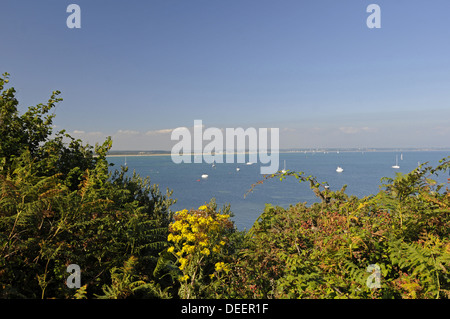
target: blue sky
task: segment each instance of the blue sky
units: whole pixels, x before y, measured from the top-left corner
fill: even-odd
[[[57,106],[56,129],[65,129],[74,136],[91,143],[102,141],[108,135],[113,136],[113,149],[170,149],[175,142],[170,140],[170,131],[176,127],[193,126],[194,120],[201,119],[206,127],[279,127],[281,147],[450,147],[450,0],[419,1],[301,0],[182,0],[117,1],[2,0],[0,15],[0,73],[9,72],[23,109],[47,100],[52,90],[61,90],[64,101]],[[71,2],[81,6],[81,29],[68,29],[66,8]],[[373,2],[381,7],[381,29],[368,29],[366,7]]]

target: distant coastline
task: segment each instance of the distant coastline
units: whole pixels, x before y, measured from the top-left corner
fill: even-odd
[[[287,149],[283,149],[279,150],[279,153],[319,153],[362,152],[404,152],[427,151],[446,151],[450,152],[450,148],[436,148],[431,147],[427,148],[319,148]],[[116,150],[108,152],[107,157],[132,156],[170,156],[172,151],[158,150],[149,151],[135,150],[123,151],[119,150]],[[244,153],[248,154],[248,151],[240,151],[236,152],[232,152],[235,154]],[[202,152],[194,152],[189,155],[202,155]],[[228,152],[223,152],[221,154],[225,154]]]
[[[168,153],[158,153],[140,154],[134,154],[120,153],[116,153],[114,154],[109,154],[105,156],[108,157],[121,157],[128,156],[132,157],[147,156],[169,156],[172,154]]]

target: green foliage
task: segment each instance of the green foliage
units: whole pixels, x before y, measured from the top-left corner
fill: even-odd
[[[408,174],[397,174],[395,178],[384,178],[377,194],[362,198],[346,195],[346,186],[334,192],[313,177],[300,172],[278,172],[253,185],[251,189],[271,178],[294,178],[302,183],[306,182],[321,202],[313,204],[298,203],[286,209],[268,204],[249,232],[237,232],[230,220],[230,206],[218,210],[214,201],[196,210],[173,213],[169,208],[174,202],[169,189],[163,194],[156,185],[123,167],[112,172],[106,156],[113,143],[108,137],[103,144],[93,147],[73,138],[63,130],[53,135],[51,111],[60,100],[58,91],[53,92],[46,104],[39,104],[20,115],[14,88],[6,88],[8,73],[0,77],[0,244],[0,298],[183,298],[450,298],[450,196],[447,185],[436,183],[436,177],[450,170],[450,156],[434,167],[423,164]],[[66,271],[68,264],[80,265],[82,286],[71,290],[64,284],[69,275]],[[367,285],[375,275],[380,277],[380,287]],[[374,273],[369,269],[379,269],[380,273]]]
[[[172,279],[176,283],[179,296],[184,299],[205,298],[216,298],[220,296],[220,281],[224,272],[228,272],[229,268],[227,264],[235,248],[235,236],[236,230],[233,222],[229,219],[231,215],[229,205],[218,210],[214,198],[209,204],[201,206],[196,210],[183,210],[175,213],[174,221],[170,225],[168,239],[170,246],[165,253],[161,255],[157,269],[158,273],[164,276],[170,275]]]
[[[0,76],[0,136],[2,136],[0,143],[0,157],[5,159],[2,170],[7,169],[14,158],[19,156],[24,150],[28,150],[33,158],[38,155],[40,148],[40,144],[46,141],[52,132],[52,121],[55,115],[48,113],[63,99],[56,97],[61,93],[58,91],[54,91],[46,104],[40,104],[28,108],[26,112],[20,116],[17,109],[18,101],[15,97],[16,90],[13,88],[4,89],[5,84],[9,82],[9,73],[4,73],[2,79]]]
[[[235,257],[232,270],[227,279],[227,296],[233,298],[424,298],[448,298],[450,287],[450,213],[448,188],[437,184],[433,177],[449,169],[449,158],[443,160],[436,168],[422,166],[408,174],[398,174],[395,179],[382,179],[385,183],[378,194],[360,199],[345,195],[345,188],[334,193],[310,176],[305,177],[302,172],[277,173],[267,177],[283,179],[291,175],[301,182],[307,182],[321,201],[308,207],[301,203],[286,209],[268,205],[247,235],[243,248]],[[371,273],[367,272],[369,265],[376,265],[380,268],[381,288],[368,287],[367,282]]]
[[[137,279],[139,276],[135,274],[134,269],[137,263],[137,257],[131,256],[124,264],[122,268],[114,267],[111,271],[112,285],[104,285],[102,289],[104,294],[96,297],[100,299],[124,299],[134,297],[134,298],[143,297],[163,298],[167,299],[171,295],[167,293],[168,287],[163,292],[159,285],[152,282],[147,282]]]
[[[3,89],[8,80],[6,75],[0,81],[1,98],[0,105],[2,139],[0,145],[0,298],[88,298],[100,294],[105,290],[110,293],[119,287],[116,283],[128,280],[124,274],[121,278],[119,267],[129,260],[124,271],[133,265],[133,278],[138,282],[145,280],[149,283],[144,286],[148,288],[153,279],[151,275],[157,263],[159,253],[165,249],[169,223],[172,219],[172,213],[169,208],[173,203],[171,192],[161,193],[157,186],[151,184],[149,178],[143,179],[134,173],[131,177],[126,177],[127,167],[112,173],[106,155],[113,144],[110,138],[94,148],[70,137],[62,130],[54,138],[50,137],[53,115],[47,115],[60,99],[56,98],[57,92],[53,93],[47,104],[40,104],[19,116],[13,88]],[[76,290],[70,289],[64,284],[69,275],[65,270],[70,263],[80,265],[83,288]],[[112,291],[104,286],[112,281]],[[155,296],[154,291],[146,289],[150,296]],[[162,288],[160,296],[165,296]]]

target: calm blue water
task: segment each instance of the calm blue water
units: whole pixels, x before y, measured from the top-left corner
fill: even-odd
[[[174,164],[169,156],[128,156],[126,159],[130,174],[134,170],[143,177],[150,176],[151,182],[158,185],[163,192],[168,188],[174,191],[173,196],[178,202],[171,208],[175,210],[197,208],[207,202],[214,197],[219,207],[227,203],[231,204],[231,210],[235,215],[234,220],[238,229],[249,229],[262,212],[266,203],[286,207],[301,201],[310,204],[318,201],[307,183],[300,183],[293,177],[280,181],[276,179],[269,180],[258,186],[244,199],[244,194],[250,189],[251,185],[262,179],[259,164],[248,165],[242,164],[216,164],[215,168],[206,163],[196,164]],[[386,152],[370,152],[286,153],[280,153],[280,169],[283,169],[283,161],[286,160],[286,169],[305,172],[306,175],[316,176],[318,181],[327,182],[332,190],[340,189],[344,184],[348,185],[346,193],[360,197],[378,193],[381,177],[395,177],[395,172],[408,173],[417,167],[418,162],[423,163],[428,161],[430,165],[436,166],[439,160],[449,155],[448,152],[412,152],[403,152],[403,160],[400,160],[400,153]],[[125,157],[108,157],[109,162],[114,163],[117,168],[124,164]],[[397,154],[400,169],[390,168],[395,164]],[[338,165],[344,168],[344,172],[337,174],[336,169]],[[448,175],[439,177],[439,182],[446,182]],[[208,174],[208,179],[202,179],[201,174]],[[240,171],[236,171],[236,167],[240,167]]]

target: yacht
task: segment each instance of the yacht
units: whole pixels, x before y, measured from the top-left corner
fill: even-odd
[[[398,156],[396,156],[396,164],[391,167],[395,169],[401,168],[400,167],[398,164]]]
[[[343,168],[339,166],[338,166],[336,170],[336,172],[340,173],[343,172]]]
[[[206,174],[202,174],[201,178],[202,177],[204,179],[208,178],[208,175]]]
[[[283,168],[282,173],[286,173],[287,172],[286,167],[286,162],[284,159],[284,170]]]

